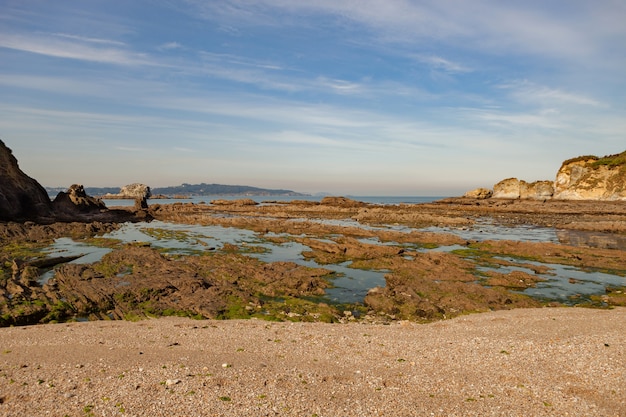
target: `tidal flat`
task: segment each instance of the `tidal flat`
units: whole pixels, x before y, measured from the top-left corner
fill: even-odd
[[[379,205],[338,198],[325,204],[301,201],[268,203],[259,205],[175,203],[150,205],[151,222],[115,224],[97,223],[1,224],[0,326],[77,320],[124,319],[165,316],[226,319],[256,318],[278,321],[304,321],[385,323],[396,320],[434,321],[476,312],[538,306],[583,306],[599,308],[626,305],[626,205],[622,202],[598,202],[448,199],[424,204]]]

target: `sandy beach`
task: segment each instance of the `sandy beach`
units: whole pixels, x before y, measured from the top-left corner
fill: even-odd
[[[164,318],[139,321],[103,321],[0,328],[0,416],[401,416],[626,416],[626,307],[607,310],[576,308],[542,308],[480,313],[427,324],[398,321],[389,325],[268,322],[254,319],[225,321]]]

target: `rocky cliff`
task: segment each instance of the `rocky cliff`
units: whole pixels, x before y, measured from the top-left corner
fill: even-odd
[[[626,200],[626,151],[621,153],[600,158],[593,156],[584,156],[565,161],[558,170],[554,186],[554,198],[558,199],[579,200]]]
[[[494,185],[493,191],[482,188],[466,192],[464,197],[479,199],[493,198],[508,199],[527,199],[544,200],[548,199],[571,200],[626,200],[626,151],[619,154],[609,155],[601,158],[594,156],[582,156],[563,162],[557,173],[555,181],[538,181],[530,183],[516,178],[509,178],[501,181]]]
[[[45,189],[35,180],[26,175],[19,167],[17,160],[13,155],[11,150],[0,139],[0,221],[4,221],[15,220],[19,221],[30,220],[37,220],[50,217],[52,214],[52,204]]]

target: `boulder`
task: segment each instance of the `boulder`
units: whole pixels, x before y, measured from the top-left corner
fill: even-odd
[[[557,173],[555,184],[555,198],[567,200],[626,200],[626,151],[621,153],[600,158],[593,156],[584,156],[564,161]]]
[[[520,180],[516,178],[510,178],[503,180],[494,185],[492,198],[512,199],[516,199],[520,198]]]
[[[122,187],[120,190],[119,196],[131,199],[147,199],[151,197],[151,192],[150,187],[144,184],[137,183],[133,183]]]
[[[17,160],[13,155],[11,150],[0,139],[0,221],[15,221],[38,220],[52,216],[52,204],[45,189],[35,180],[27,175],[19,168]]]
[[[119,193],[115,194],[108,193],[102,196],[102,198],[109,199],[123,199],[146,200],[152,196],[150,187],[144,184],[137,183],[133,183],[122,187],[121,188]]]
[[[490,198],[493,194],[492,190],[491,190],[484,188],[476,188],[476,189],[466,192],[463,197],[467,198],[480,199],[486,199]]]

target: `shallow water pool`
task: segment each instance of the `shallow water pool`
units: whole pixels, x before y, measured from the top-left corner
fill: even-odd
[[[118,240],[124,243],[143,242],[172,254],[184,254],[191,255],[219,249],[228,244],[236,245],[247,255],[265,262],[285,261],[315,268],[323,268],[335,271],[336,275],[332,282],[334,286],[326,291],[329,301],[336,303],[361,303],[369,290],[377,286],[385,286],[385,271],[362,270],[350,267],[350,262],[320,266],[313,260],[305,258],[302,253],[311,250],[307,245],[289,240],[296,236],[270,233],[262,236],[253,231],[230,227],[181,224],[154,221],[150,223],[129,223],[101,237]],[[606,286],[626,286],[624,277],[597,272],[589,272],[562,265],[536,263],[550,268],[550,272],[541,277],[545,280],[523,292],[533,297],[563,302],[596,294],[604,294]],[[451,233],[468,240],[508,240],[557,243],[561,240],[590,242],[589,234],[582,238],[580,233],[567,233],[550,228],[523,226],[499,226],[486,221],[467,228],[443,228],[433,227],[417,229],[394,225],[393,230]],[[67,238],[59,238],[47,250],[50,257],[82,255],[71,263],[91,263],[99,260],[112,249],[94,246]],[[465,248],[457,245],[434,248],[414,248],[417,252],[448,251]],[[497,272],[506,273],[516,269],[531,273],[535,272],[518,266],[494,268]],[[353,227],[359,223],[353,220],[339,221],[332,220],[328,223]],[[367,244],[393,245],[392,241],[383,243],[376,238],[360,239]],[[50,271],[41,276],[40,280],[43,284],[54,275],[54,271]],[[284,243],[275,243],[263,237],[286,239]],[[596,239],[599,245],[608,246],[607,239]],[[369,229],[390,229],[383,227],[363,226]],[[621,244],[618,238],[617,247]]]

